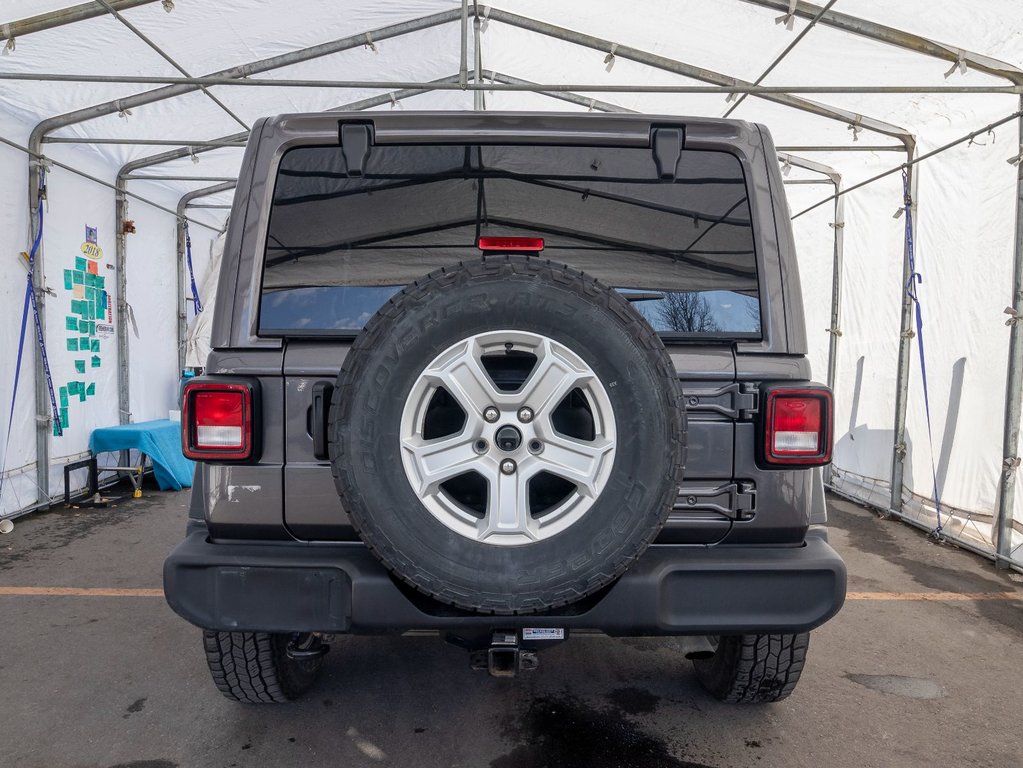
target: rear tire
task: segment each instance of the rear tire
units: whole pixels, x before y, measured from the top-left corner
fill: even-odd
[[[287,654],[287,648],[291,635],[254,632],[217,632],[203,630],[203,641],[207,662],[215,684],[225,697],[239,702],[253,704],[284,703],[298,698],[314,684],[323,661],[322,657],[300,660],[291,659]]]
[[[760,703],[777,702],[789,696],[795,688],[804,665],[809,642],[809,633],[794,634],[776,634],[725,636],[719,637],[717,649],[712,657],[704,659],[694,659],[695,674],[702,686],[717,699],[730,703]]]

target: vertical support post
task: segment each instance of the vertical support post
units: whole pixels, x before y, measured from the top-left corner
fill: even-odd
[[[126,292],[127,283],[126,266],[126,237],[123,224],[126,216],[126,179],[122,172],[115,178],[115,268],[117,285],[116,324],[115,328],[118,362],[118,402],[119,424],[126,424],[131,422],[128,323],[128,308]]]
[[[463,90],[466,88],[468,83],[468,55],[467,51],[468,39],[468,4],[469,0],[462,0],[461,15],[460,40],[460,53],[459,84]]]
[[[185,239],[185,222],[184,218],[185,198],[178,203],[178,217],[176,221],[177,244],[176,253],[176,296],[175,309],[177,320],[177,357],[179,374],[185,370],[185,338],[187,330],[187,302],[185,296],[184,266],[186,246]]]
[[[1009,567],[1012,548],[1015,488],[1019,461],[1018,454],[1021,411],[1021,399],[1023,395],[1023,330],[1017,316],[1011,324],[1005,403],[1005,417],[1003,435],[1003,460],[998,495],[998,514],[995,539],[996,565],[1001,568]],[[1015,233],[1013,257],[1013,279],[1011,305],[1017,312],[1023,311],[1023,161],[1017,164]],[[1023,152],[1023,118],[1019,118],[1019,144]],[[1023,110],[1023,94],[1020,98],[1020,109]]]
[[[896,390],[890,500],[890,510],[901,515],[902,505],[902,491],[904,480],[904,464],[906,452],[905,433],[909,378],[913,331],[913,302],[906,289],[911,276],[909,245],[904,237],[903,272],[900,288],[902,303]],[[915,229],[917,218],[916,174],[914,166],[908,164],[907,171],[913,223]],[[915,152],[915,144],[906,142],[907,163],[912,163]],[[916,235],[914,230],[913,235],[915,241]]]
[[[48,509],[50,504],[49,461],[49,443],[52,426],[52,413],[42,356],[38,343],[34,343],[34,361],[36,432],[36,470],[37,502],[39,509]],[[41,225],[38,214],[40,195],[39,189],[41,154],[41,141],[30,142],[29,169],[29,243],[33,242],[39,233]],[[44,244],[41,239],[34,260],[33,286],[41,330],[45,339],[46,303],[44,260]]]
[[[485,108],[483,91],[478,88],[482,78],[483,77],[481,44],[481,23],[478,6],[474,3],[474,17],[473,21],[474,39],[474,75],[473,79],[477,87],[473,94],[475,111],[483,111]]]
[[[833,251],[833,263],[830,333],[827,370],[827,385],[834,393],[836,381],[841,314],[841,298],[844,252],[844,198],[841,194],[841,177],[836,174],[831,177],[836,196],[834,203],[832,226],[834,230]],[[831,465],[824,466],[824,483],[831,484]]]

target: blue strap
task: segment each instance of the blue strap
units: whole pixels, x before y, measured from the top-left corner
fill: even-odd
[[[187,221],[182,221],[185,236],[186,254],[186,261],[189,274],[191,289],[194,305],[195,314],[200,314],[203,310],[195,280],[192,261],[190,236]]]
[[[34,288],[34,276],[35,258],[41,243],[44,222],[45,168],[40,165],[39,176],[38,228],[29,253],[28,269],[15,371],[8,425],[3,457],[3,469],[6,465],[20,378],[21,363],[23,358],[25,337],[27,326],[29,309],[32,309],[37,341],[39,345],[54,417],[54,422],[58,437],[63,434],[53,387],[41,324],[37,307]],[[4,475],[0,469],[0,494],[2,494]]]
[[[910,271],[910,276],[905,288],[906,295],[913,301],[915,310],[915,327],[920,365],[931,459],[933,487],[937,524],[932,533],[936,535],[942,532],[940,491],[938,483],[934,458],[934,444],[932,432],[928,384],[924,348],[922,308],[915,287],[922,282],[922,275],[916,271],[912,219],[912,200],[909,189],[908,172],[903,170],[902,175],[904,192],[905,234]]]

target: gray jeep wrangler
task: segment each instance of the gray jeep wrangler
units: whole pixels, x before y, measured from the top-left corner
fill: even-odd
[[[618,636],[673,636],[710,694],[731,702],[773,702],[791,694],[804,664],[810,632],[841,609],[846,587],[845,565],[827,543],[821,466],[831,460],[832,402],[828,389],[812,383],[789,215],[771,137],[762,126],[737,121],[632,115],[408,112],[287,115],[259,121],[247,146],[227,235],[206,372],[185,388],[182,420],[184,453],[198,462],[186,538],[165,560],[165,593],[172,609],[202,630],[207,660],[217,687],[230,698],[251,703],[291,700],[311,686],[331,643],[341,634],[434,633],[469,650],[472,665],[503,677],[536,667],[540,651],[583,631]]]

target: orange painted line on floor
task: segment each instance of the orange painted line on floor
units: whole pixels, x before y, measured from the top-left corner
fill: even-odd
[[[59,587],[10,587],[0,586],[0,596],[62,596],[85,597],[163,597],[163,589],[129,588],[81,588]]]
[[[969,593],[943,592],[916,592],[912,593],[888,592],[848,592],[846,599],[852,601],[922,601],[945,602],[958,602],[988,600],[1023,600],[1023,594],[1015,592],[991,592]]]

